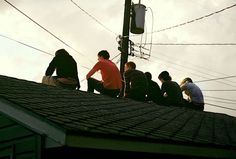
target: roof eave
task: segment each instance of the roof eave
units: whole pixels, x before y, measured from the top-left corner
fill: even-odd
[[[0,113],[2,113],[6,115],[12,119],[16,122],[34,132],[43,136],[45,136],[45,148],[56,147],[62,146],[65,145],[66,132],[61,127],[61,129],[53,124],[49,122],[46,122],[46,120],[39,116],[34,114],[33,113],[22,108],[13,103],[10,102],[2,98],[0,98],[0,103],[1,109]]]

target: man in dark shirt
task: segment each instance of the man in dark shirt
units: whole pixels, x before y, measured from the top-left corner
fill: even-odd
[[[80,84],[78,76],[77,65],[76,61],[73,58],[65,49],[61,49],[56,51],[55,56],[51,62],[50,63],[46,71],[44,79],[43,78],[43,83],[47,84],[50,83],[55,83],[51,85],[60,86],[66,88],[71,88],[75,89],[77,87],[78,90],[80,88]],[[57,76],[51,77],[55,70],[56,70],[56,72]],[[54,81],[49,81],[52,80]]]
[[[183,97],[181,89],[178,83],[174,82],[171,77],[167,71],[162,71],[158,77],[159,79],[162,83],[161,89],[163,98],[164,100],[164,104],[167,105],[179,106],[183,106]]]
[[[124,75],[125,85],[125,91],[124,96],[127,98],[129,98],[140,101],[145,101],[145,97],[147,89],[147,80],[145,75],[142,71],[136,70],[136,66],[134,62],[127,62],[125,65],[125,71]]]
[[[162,104],[163,100],[162,98],[163,98],[161,94],[161,91],[159,86],[156,82],[152,80],[152,76],[150,72],[145,72],[146,77],[148,82],[148,86],[146,98],[147,101],[152,101],[157,104]]]

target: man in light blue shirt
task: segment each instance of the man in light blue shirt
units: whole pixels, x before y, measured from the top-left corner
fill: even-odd
[[[186,78],[182,81],[180,85],[181,89],[188,97],[188,98],[185,102],[186,106],[192,108],[196,110],[200,110],[203,111],[204,109],[204,99],[203,94],[200,88],[195,84],[193,82],[191,78],[188,77]]]

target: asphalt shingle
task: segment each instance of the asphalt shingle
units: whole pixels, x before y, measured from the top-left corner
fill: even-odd
[[[48,86],[38,83],[4,76],[0,76],[0,97],[16,105],[34,113],[49,121],[53,122],[64,128],[69,132],[87,132],[93,134],[105,134],[122,137],[122,136],[140,138],[153,140],[166,141],[194,144],[202,144],[223,146],[227,146],[236,149],[236,118],[223,114],[204,112],[200,112],[183,108],[158,106],[158,105],[139,102],[127,99],[116,99],[107,97],[102,95],[98,95],[81,91],[75,91],[58,88],[52,86]]]

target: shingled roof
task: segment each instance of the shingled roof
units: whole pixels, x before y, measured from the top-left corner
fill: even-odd
[[[0,76],[0,112],[9,116],[17,121],[17,114],[11,114],[12,109],[36,118],[42,122],[48,123],[67,135],[74,136],[84,135],[88,137],[105,138],[120,140],[133,141],[148,142],[153,144],[158,143],[190,146],[207,147],[215,147],[221,149],[227,149],[236,150],[236,118],[225,114],[195,111],[185,108],[160,106],[155,104],[151,104],[139,102],[127,99],[116,99],[101,95],[79,91],[68,90],[51,86],[47,86],[39,83],[3,76]],[[65,144],[70,141],[74,140],[72,145],[76,146],[75,138],[66,138]],[[22,120],[18,122],[24,124]]]

